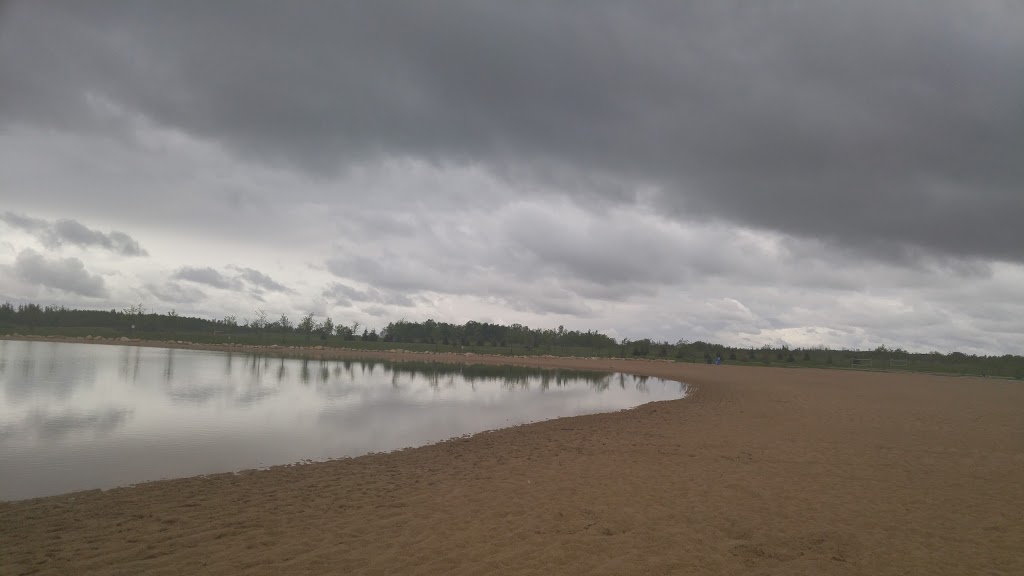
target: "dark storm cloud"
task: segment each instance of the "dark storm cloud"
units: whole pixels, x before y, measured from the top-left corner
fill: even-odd
[[[0,216],[0,220],[11,226],[33,234],[49,247],[57,247],[66,243],[85,248],[97,247],[125,256],[148,256],[148,252],[141,247],[137,240],[125,233],[118,231],[113,231],[106,233],[90,228],[75,220],[65,219],[50,221],[4,211]]]
[[[0,40],[0,123],[42,122],[81,127],[93,122],[85,94],[98,94],[167,125],[225,144],[235,151],[324,173],[379,156],[413,156],[446,163],[487,165],[492,171],[599,189],[628,200],[639,183],[655,187],[654,199],[679,217],[720,219],[827,240],[888,259],[900,259],[903,245],[956,255],[1022,260],[1024,162],[1024,3],[987,1],[868,1],[858,2],[526,2],[220,3],[155,2],[17,3],[4,13]]]
[[[76,295],[98,298],[106,296],[107,292],[103,278],[98,275],[91,274],[86,270],[82,261],[77,258],[62,258],[50,259],[30,249],[25,249],[18,254],[13,267],[15,274],[27,282]]]

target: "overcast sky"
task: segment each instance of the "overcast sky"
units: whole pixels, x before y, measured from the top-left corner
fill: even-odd
[[[68,0],[0,2],[0,299],[119,309],[141,301],[150,310],[214,317],[313,313],[379,328],[396,319],[475,320],[604,331],[618,337],[709,340],[746,347],[773,343],[1019,354],[1024,350],[1024,3],[1008,0],[675,2],[665,1],[196,2]]]

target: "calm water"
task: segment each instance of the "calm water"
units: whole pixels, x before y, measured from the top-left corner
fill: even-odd
[[[585,373],[488,366],[283,359],[235,353],[41,342],[0,341],[0,501],[136,483],[147,480],[188,476],[355,455],[420,445],[470,433],[563,416],[618,410],[653,401],[685,396],[685,386],[677,382],[618,374]]]

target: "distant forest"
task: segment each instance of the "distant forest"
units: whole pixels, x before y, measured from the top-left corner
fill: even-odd
[[[264,310],[256,309],[252,318],[241,320],[232,315],[216,320],[149,311],[141,304],[120,310],[81,310],[62,307],[3,303],[0,307],[0,334],[28,334],[44,336],[126,336],[156,340],[187,340],[199,343],[238,342],[303,346],[318,345],[380,350],[399,348],[418,351],[461,351],[519,355],[540,354],[586,356],[653,358],[689,362],[758,363],[768,365],[923,371],[1024,379],[1024,357],[1018,355],[982,356],[953,352],[910,353],[902,349],[880,346],[873,350],[835,350],[820,346],[809,348],[771,347],[745,348],[681,339],[673,343],[651,339],[619,340],[595,331],[532,328],[520,324],[504,325],[472,321],[460,325],[430,320],[419,322],[400,320],[379,328],[362,326],[359,322],[341,323],[329,318],[317,319],[312,313],[294,320],[285,315],[271,319]]]

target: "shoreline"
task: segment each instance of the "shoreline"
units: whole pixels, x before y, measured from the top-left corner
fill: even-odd
[[[670,359],[562,356],[552,355],[511,355],[450,352],[416,351],[398,349],[384,350],[369,350],[329,346],[298,347],[294,346],[231,344],[213,344],[178,341],[161,341],[137,339],[91,339],[71,337],[37,337],[21,335],[13,336],[0,336],[0,340],[126,346],[223,352],[242,352],[252,354],[265,354],[272,357],[320,359],[382,360],[403,361],[428,361],[461,364],[509,365],[535,368],[588,370],[622,372],[616,366],[624,365],[631,367],[624,372],[641,376],[659,377],[677,381],[677,379],[646,372],[648,366],[705,366],[715,368],[711,365],[678,362]],[[692,387],[692,382],[684,383]],[[660,373],[666,372],[654,368]]]
[[[705,366],[713,369],[717,366],[693,362],[684,362],[669,358],[590,356],[483,354],[472,352],[415,351],[400,349],[374,350],[336,346],[297,346],[199,343],[173,340],[150,340],[123,337],[119,338],[50,336],[9,334],[0,336],[0,341],[46,342],[78,344],[92,344],[228,352],[241,352],[265,354],[274,357],[297,357],[313,359],[376,359],[401,361],[426,359],[439,362],[523,366],[527,367],[610,370],[601,368],[581,368],[574,361],[596,362],[617,365],[623,363],[638,366],[653,364],[694,367]],[[766,369],[879,374],[918,375],[946,378],[1002,380],[1019,383],[1020,379],[1009,376],[966,374],[905,370],[812,366],[762,365],[754,363],[725,363],[717,368],[726,367],[759,370]],[[640,372],[628,372],[636,375],[657,376]],[[562,365],[561,360],[571,364]]]
[[[692,364],[667,361],[320,350],[299,349],[307,357],[409,359],[617,371],[687,382],[691,393],[684,399],[650,403],[623,411],[557,419],[489,431],[421,447],[299,465],[152,482],[121,488],[0,503],[0,574],[249,574],[294,573],[511,574],[736,573],[901,574],[1024,573],[1019,546],[1024,536],[1024,423],[1019,414],[1024,387],[1011,380],[857,371]],[[199,349],[274,353],[289,349],[203,346]],[[165,341],[129,344],[168,347]]]

